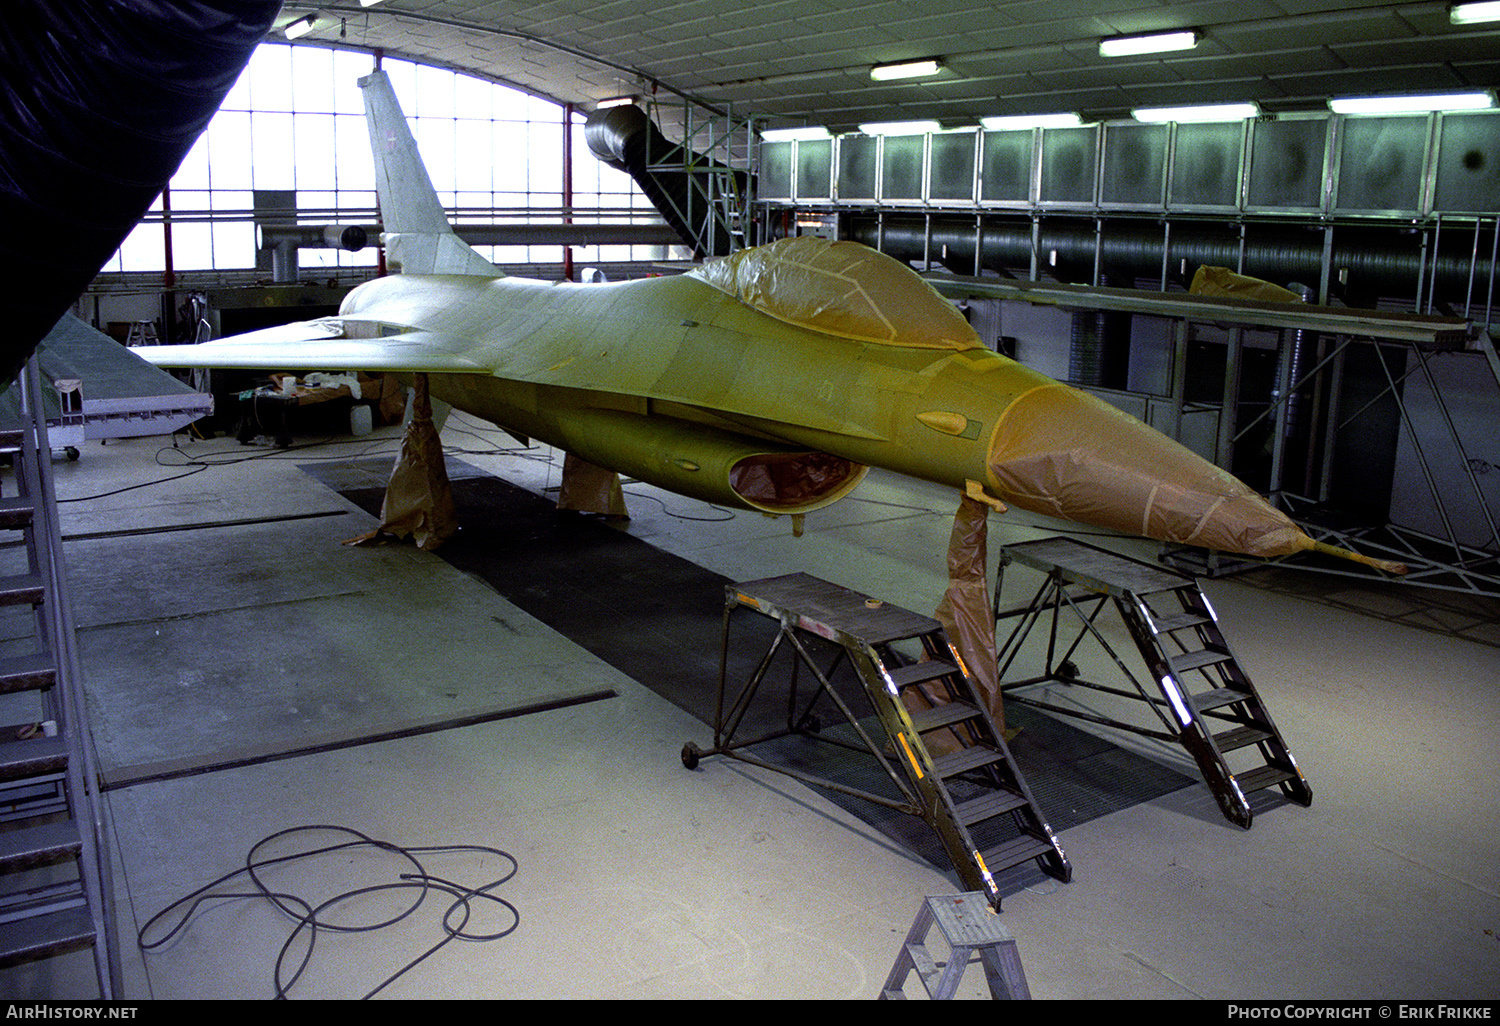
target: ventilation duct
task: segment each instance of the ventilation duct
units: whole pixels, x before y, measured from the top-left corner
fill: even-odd
[[[1216,222],[1172,220],[1169,233],[1158,220],[1106,219],[1097,229],[1094,220],[1054,218],[1037,223],[1036,262],[1040,274],[1073,284],[1093,283],[1096,266],[1104,278],[1160,280],[1163,276],[1185,286],[1200,265],[1228,267],[1274,283],[1320,281],[1323,270],[1325,234],[1317,225],[1255,224],[1246,225],[1242,265],[1239,227]],[[1358,306],[1380,296],[1416,299],[1419,283],[1460,306],[1470,288],[1472,232],[1443,232],[1434,283],[1432,255],[1419,232],[1402,226],[1333,226],[1330,264],[1333,290]],[[887,216],[882,226],[874,215],[853,215],[848,236],[903,260],[922,261],[929,252],[953,273],[975,273],[975,231],[973,215],[933,216],[929,241],[927,225],[921,220]],[[984,220],[981,266],[990,271],[1028,273],[1033,261],[1032,221]]]

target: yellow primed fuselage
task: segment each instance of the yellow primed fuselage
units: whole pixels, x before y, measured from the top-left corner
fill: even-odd
[[[523,435],[573,450],[580,424],[595,410],[680,420],[829,453],[860,463],[959,487],[987,477],[986,455],[1000,415],[1016,395],[1051,380],[981,347],[955,352],[859,342],[784,323],[686,275],[598,285],[444,276],[397,276],[366,283],[348,297],[340,316],[388,331],[416,328],[468,343],[463,355],[493,370],[492,375],[434,374],[429,381],[436,397]]]

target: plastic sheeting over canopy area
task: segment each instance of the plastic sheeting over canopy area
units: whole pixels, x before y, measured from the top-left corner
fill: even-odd
[[[688,274],[783,322],[852,340],[900,347],[942,350],[966,350],[983,345],[962,314],[904,263],[860,244],[807,236],[780,240],[706,263]]]

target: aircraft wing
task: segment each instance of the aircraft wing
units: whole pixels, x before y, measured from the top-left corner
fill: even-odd
[[[202,344],[137,347],[131,351],[156,366],[289,371],[342,371],[492,374],[492,369],[465,355],[472,345],[466,340],[436,332],[414,330],[377,338],[343,338],[343,325],[336,317],[264,329]]]

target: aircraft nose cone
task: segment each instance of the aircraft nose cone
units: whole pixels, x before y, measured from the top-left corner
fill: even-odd
[[[1310,548],[1314,543],[1296,525],[1235,477],[1125,413],[1080,390],[1048,381],[1019,394],[998,420],[988,456],[992,487],[1004,501],[1031,511],[1163,541],[1263,557],[1288,554]]]

